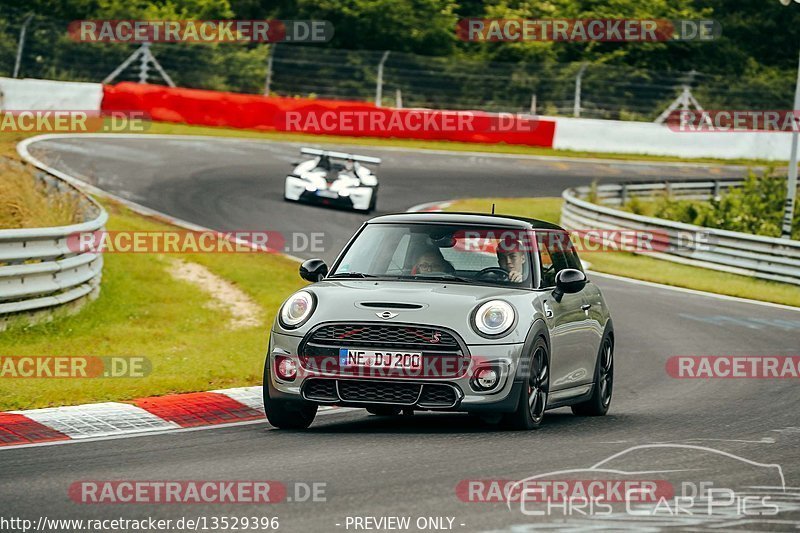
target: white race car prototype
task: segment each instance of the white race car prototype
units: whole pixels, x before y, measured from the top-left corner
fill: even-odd
[[[377,206],[378,179],[371,170],[361,163],[380,164],[381,160],[377,158],[310,148],[301,148],[301,154],[314,156],[313,158],[297,164],[292,173],[287,176],[285,182],[284,199],[288,201],[299,201],[346,208],[371,213]]]

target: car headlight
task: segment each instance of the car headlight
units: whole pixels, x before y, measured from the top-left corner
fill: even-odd
[[[484,336],[494,337],[502,335],[508,332],[514,324],[516,316],[514,308],[509,303],[499,300],[493,300],[483,304],[477,308],[473,316],[473,323],[474,327],[478,333]]]
[[[293,329],[298,327],[305,323],[314,311],[316,304],[316,299],[312,292],[302,290],[291,296],[283,305],[279,314],[279,318],[282,326],[287,329]]]

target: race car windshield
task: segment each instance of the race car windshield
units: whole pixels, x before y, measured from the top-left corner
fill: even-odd
[[[377,278],[403,280],[442,281],[478,284],[493,284],[527,288],[532,286],[531,255],[530,251],[534,240],[526,230],[494,227],[409,224],[373,224],[367,226],[358,236],[329,277],[338,278]]]

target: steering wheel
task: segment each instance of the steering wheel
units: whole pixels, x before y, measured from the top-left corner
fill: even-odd
[[[475,277],[476,279],[480,279],[489,274],[491,274],[499,278],[499,281],[509,281],[509,273],[501,267],[493,267],[487,267],[478,272],[478,273]]]

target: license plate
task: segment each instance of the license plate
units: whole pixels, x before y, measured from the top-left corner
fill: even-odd
[[[413,370],[422,368],[422,353],[379,351],[375,351],[341,348],[339,353],[340,367],[359,368],[402,369],[409,369]]]
[[[319,190],[315,193],[320,197],[331,198],[338,198],[338,193],[333,191],[325,190]]]

